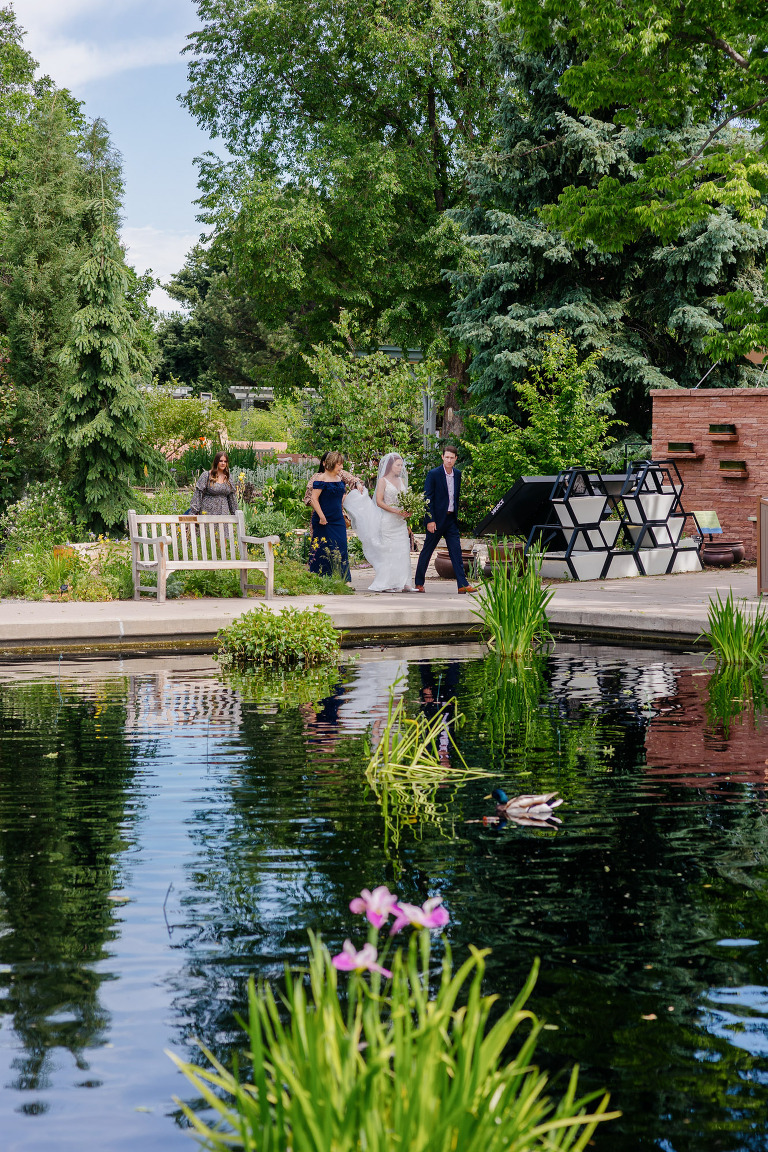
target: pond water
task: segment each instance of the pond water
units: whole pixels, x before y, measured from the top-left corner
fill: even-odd
[[[3,1152],[97,1148],[168,1152],[193,1146],[172,1097],[194,1098],[163,1049],[194,1059],[196,1036],[226,1061],[242,1040],[235,1023],[249,974],[279,976],[284,963],[306,960],[306,928],[320,931],[333,950],[363,932],[347,904],[362,886],[386,883],[411,902],[441,893],[452,917],[447,934],[460,958],[469,943],[490,947],[487,988],[511,1000],[538,956],[542,971],[530,1006],[547,1021],[537,1057],[562,1086],[564,1070],[579,1062],[583,1089],[607,1086],[624,1116],[596,1133],[594,1147],[612,1152],[764,1151],[768,1146],[768,727],[738,686],[725,686],[725,721],[714,709],[700,657],[563,644],[532,674],[517,676],[470,648],[364,652],[341,667],[339,679],[277,686],[246,678],[226,679],[209,660],[183,658],[46,669],[6,667],[0,689],[0,1141]],[[409,714],[439,715],[454,693],[465,720],[453,733],[467,763],[490,777],[413,796],[385,793],[366,778],[366,739],[376,738],[393,683]],[[558,790],[564,798],[557,830],[483,824],[494,805],[483,797],[497,784],[509,794]],[[444,763],[457,756],[445,738]]]

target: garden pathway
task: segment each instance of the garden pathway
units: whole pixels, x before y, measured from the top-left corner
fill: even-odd
[[[96,651],[130,654],[164,651],[211,651],[216,631],[241,614],[245,606],[240,599],[177,600],[158,605],[153,600],[98,603],[0,600],[0,652],[7,658],[25,655],[87,654]],[[554,585],[555,595],[548,614],[557,635],[664,646],[690,647],[706,622],[709,598],[732,587],[735,596],[757,605],[755,568],[731,571],[707,570],[703,573]],[[427,643],[468,638],[478,623],[472,613],[472,597],[457,595],[454,582],[428,579],[426,594],[377,595],[364,592],[372,578],[371,571],[357,570],[354,574],[355,596],[276,597],[268,606],[275,612],[288,605],[301,608],[322,604],[345,634],[345,643]],[[260,601],[249,600],[248,608]]]

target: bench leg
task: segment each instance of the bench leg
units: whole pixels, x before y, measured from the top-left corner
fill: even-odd
[[[240,569],[240,591],[241,597],[247,598],[248,594],[248,569]]]
[[[136,601],[140,600],[140,573],[138,567],[138,545],[133,543],[131,544],[132,557],[133,594],[133,599]]]
[[[167,577],[166,568],[166,563],[165,546],[161,544],[156,546],[158,553],[159,551],[157,577],[157,603],[165,603],[166,599],[166,581]]]
[[[265,579],[265,599],[272,600],[274,593],[274,555],[272,545],[270,544],[266,548],[267,569]]]

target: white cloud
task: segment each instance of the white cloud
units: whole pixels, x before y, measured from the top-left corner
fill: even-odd
[[[188,28],[189,0],[172,0],[166,11],[154,9],[158,19],[148,21],[146,0],[113,0],[109,6],[110,32],[101,29],[91,36],[81,28],[105,13],[105,0],[24,0],[16,6],[19,22],[26,31],[25,46],[39,63],[41,72],[50,75],[56,83],[75,90],[86,83],[137,68],[178,62]],[[144,32],[149,22],[159,30],[154,34],[135,35],[136,28]]]
[[[136,68],[178,62],[181,44],[178,36],[168,36],[161,38],[146,38],[119,44],[98,44],[60,38],[53,40],[44,40],[36,45],[30,42],[30,50],[40,66],[40,71],[51,76],[58,85],[77,91],[83,84]]]
[[[123,227],[121,237],[127,249],[127,260],[140,274],[150,269],[162,282],[166,282],[183,266],[186,255],[199,238],[199,234],[163,231],[151,226]],[[150,302],[162,311],[180,310],[180,305],[159,288],[151,294]]]

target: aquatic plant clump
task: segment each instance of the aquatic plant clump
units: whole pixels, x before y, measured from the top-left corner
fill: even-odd
[[[438,826],[447,817],[449,801],[453,798],[456,788],[470,781],[485,778],[489,773],[468,766],[454,740],[452,731],[463,719],[457,710],[455,701],[449,701],[431,720],[421,713],[412,719],[406,717],[404,699],[394,701],[394,685],[390,690],[387,720],[379,727],[374,725],[365,776],[382,808],[385,825],[396,847],[399,843],[401,826],[406,823],[415,828],[423,824]]]
[[[710,600],[708,611],[708,625],[698,638],[708,640],[718,668],[725,665],[738,665],[762,669],[768,658],[768,615],[762,607],[758,606],[753,615],[746,611],[746,600],[743,608],[738,606],[734,600],[732,590],[729,590],[726,600],[722,600],[718,592],[715,600]]]
[[[340,649],[340,635],[329,616],[319,606],[314,610],[300,610],[288,607],[275,614],[263,605],[245,614],[217,633],[219,647],[214,656],[223,667],[244,667],[255,664],[283,666],[299,664],[307,666],[336,660]]]
[[[548,1077],[531,1062],[543,1024],[524,1006],[536,982],[537,963],[516,1000],[489,1026],[496,997],[481,995],[487,952],[470,946],[470,956],[455,972],[450,949],[446,944],[438,990],[430,995],[431,930],[443,928],[450,918],[439,896],[427,900],[422,907],[404,903],[381,886],[352,900],[350,910],[367,914],[370,939],[359,949],[348,939],[336,957],[312,934],[308,991],[305,974],[286,971],[285,992],[278,996],[269,983],[249,983],[248,1060],[253,1080],[242,1080],[202,1047],[212,1068],[202,1068],[169,1054],[218,1118],[212,1126],[197,1111],[176,1099],[204,1147],[211,1149],[269,1149],[273,1152],[316,1152],[319,1147],[343,1152],[389,1152],[400,1148],[415,1152],[545,1152],[579,1152],[587,1146],[598,1123],[620,1114],[607,1112],[609,1095],[597,1092],[579,1099],[576,1095],[578,1069],[573,1069],[563,1096],[555,1102],[546,1096]],[[378,951],[378,932],[393,915],[392,935],[408,924],[415,928],[406,949],[398,948],[391,959]],[[350,973],[343,1000],[337,986],[338,972]],[[526,1036],[520,1042],[515,1035],[522,1024]]]
[[[494,566],[490,577],[484,584],[482,594],[474,603],[473,613],[480,619],[490,647],[502,657],[518,659],[525,656],[538,646],[553,641],[548,625],[546,609],[554,594],[544,588],[541,578],[542,552],[530,548],[524,565]]]

